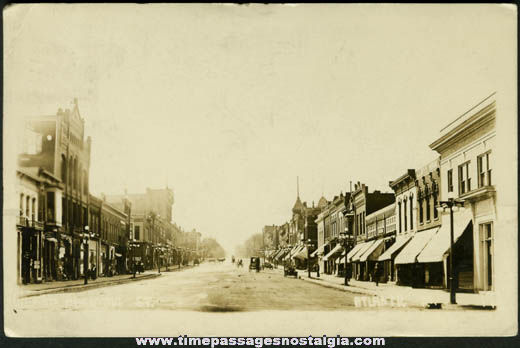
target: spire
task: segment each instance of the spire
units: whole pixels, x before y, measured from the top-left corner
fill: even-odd
[[[297,197],[299,200],[299,176],[297,176]]]

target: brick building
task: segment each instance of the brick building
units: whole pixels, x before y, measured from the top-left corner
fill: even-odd
[[[19,168],[26,168],[36,167],[45,170],[49,175],[59,179],[63,184],[63,190],[51,190],[47,192],[46,198],[47,204],[46,208],[45,239],[56,245],[48,244],[44,248],[54,249],[54,255],[58,255],[56,274],[56,279],[78,279],[82,274],[81,236],[88,223],[89,175],[91,144],[90,136],[85,138],[84,130],[85,122],[80,114],[77,99],[73,100],[72,109],[59,109],[56,115],[41,116],[30,119],[27,126],[40,137],[35,151],[25,151],[19,157]]]

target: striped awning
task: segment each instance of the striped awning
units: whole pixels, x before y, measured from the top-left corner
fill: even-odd
[[[357,254],[352,257],[352,262],[358,262],[363,255],[372,245],[376,241],[371,241],[367,242],[361,243],[361,246]]]
[[[330,244],[330,242],[328,242],[323,244],[319,247],[313,252],[311,253],[310,257],[314,257],[318,255],[320,256],[323,255],[323,252],[326,246]]]
[[[404,238],[397,241],[393,244],[380,256],[379,255],[378,261],[385,261],[393,259],[398,252],[411,240],[411,236],[408,236]]]
[[[343,247],[342,248],[341,244],[337,244],[323,259],[324,261],[328,261],[330,258],[334,258],[336,254],[338,254],[341,250]]]

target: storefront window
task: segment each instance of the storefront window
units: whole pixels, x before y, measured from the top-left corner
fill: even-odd
[[[494,245],[493,226],[492,222],[480,224],[481,245],[482,271],[483,277],[485,284],[486,289],[491,289],[493,286],[493,281],[494,269],[493,265]]]

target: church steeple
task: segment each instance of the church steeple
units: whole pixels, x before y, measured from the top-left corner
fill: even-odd
[[[299,192],[299,178],[297,175],[297,198],[292,210],[293,213],[301,213],[304,208],[304,207],[300,199]]]

